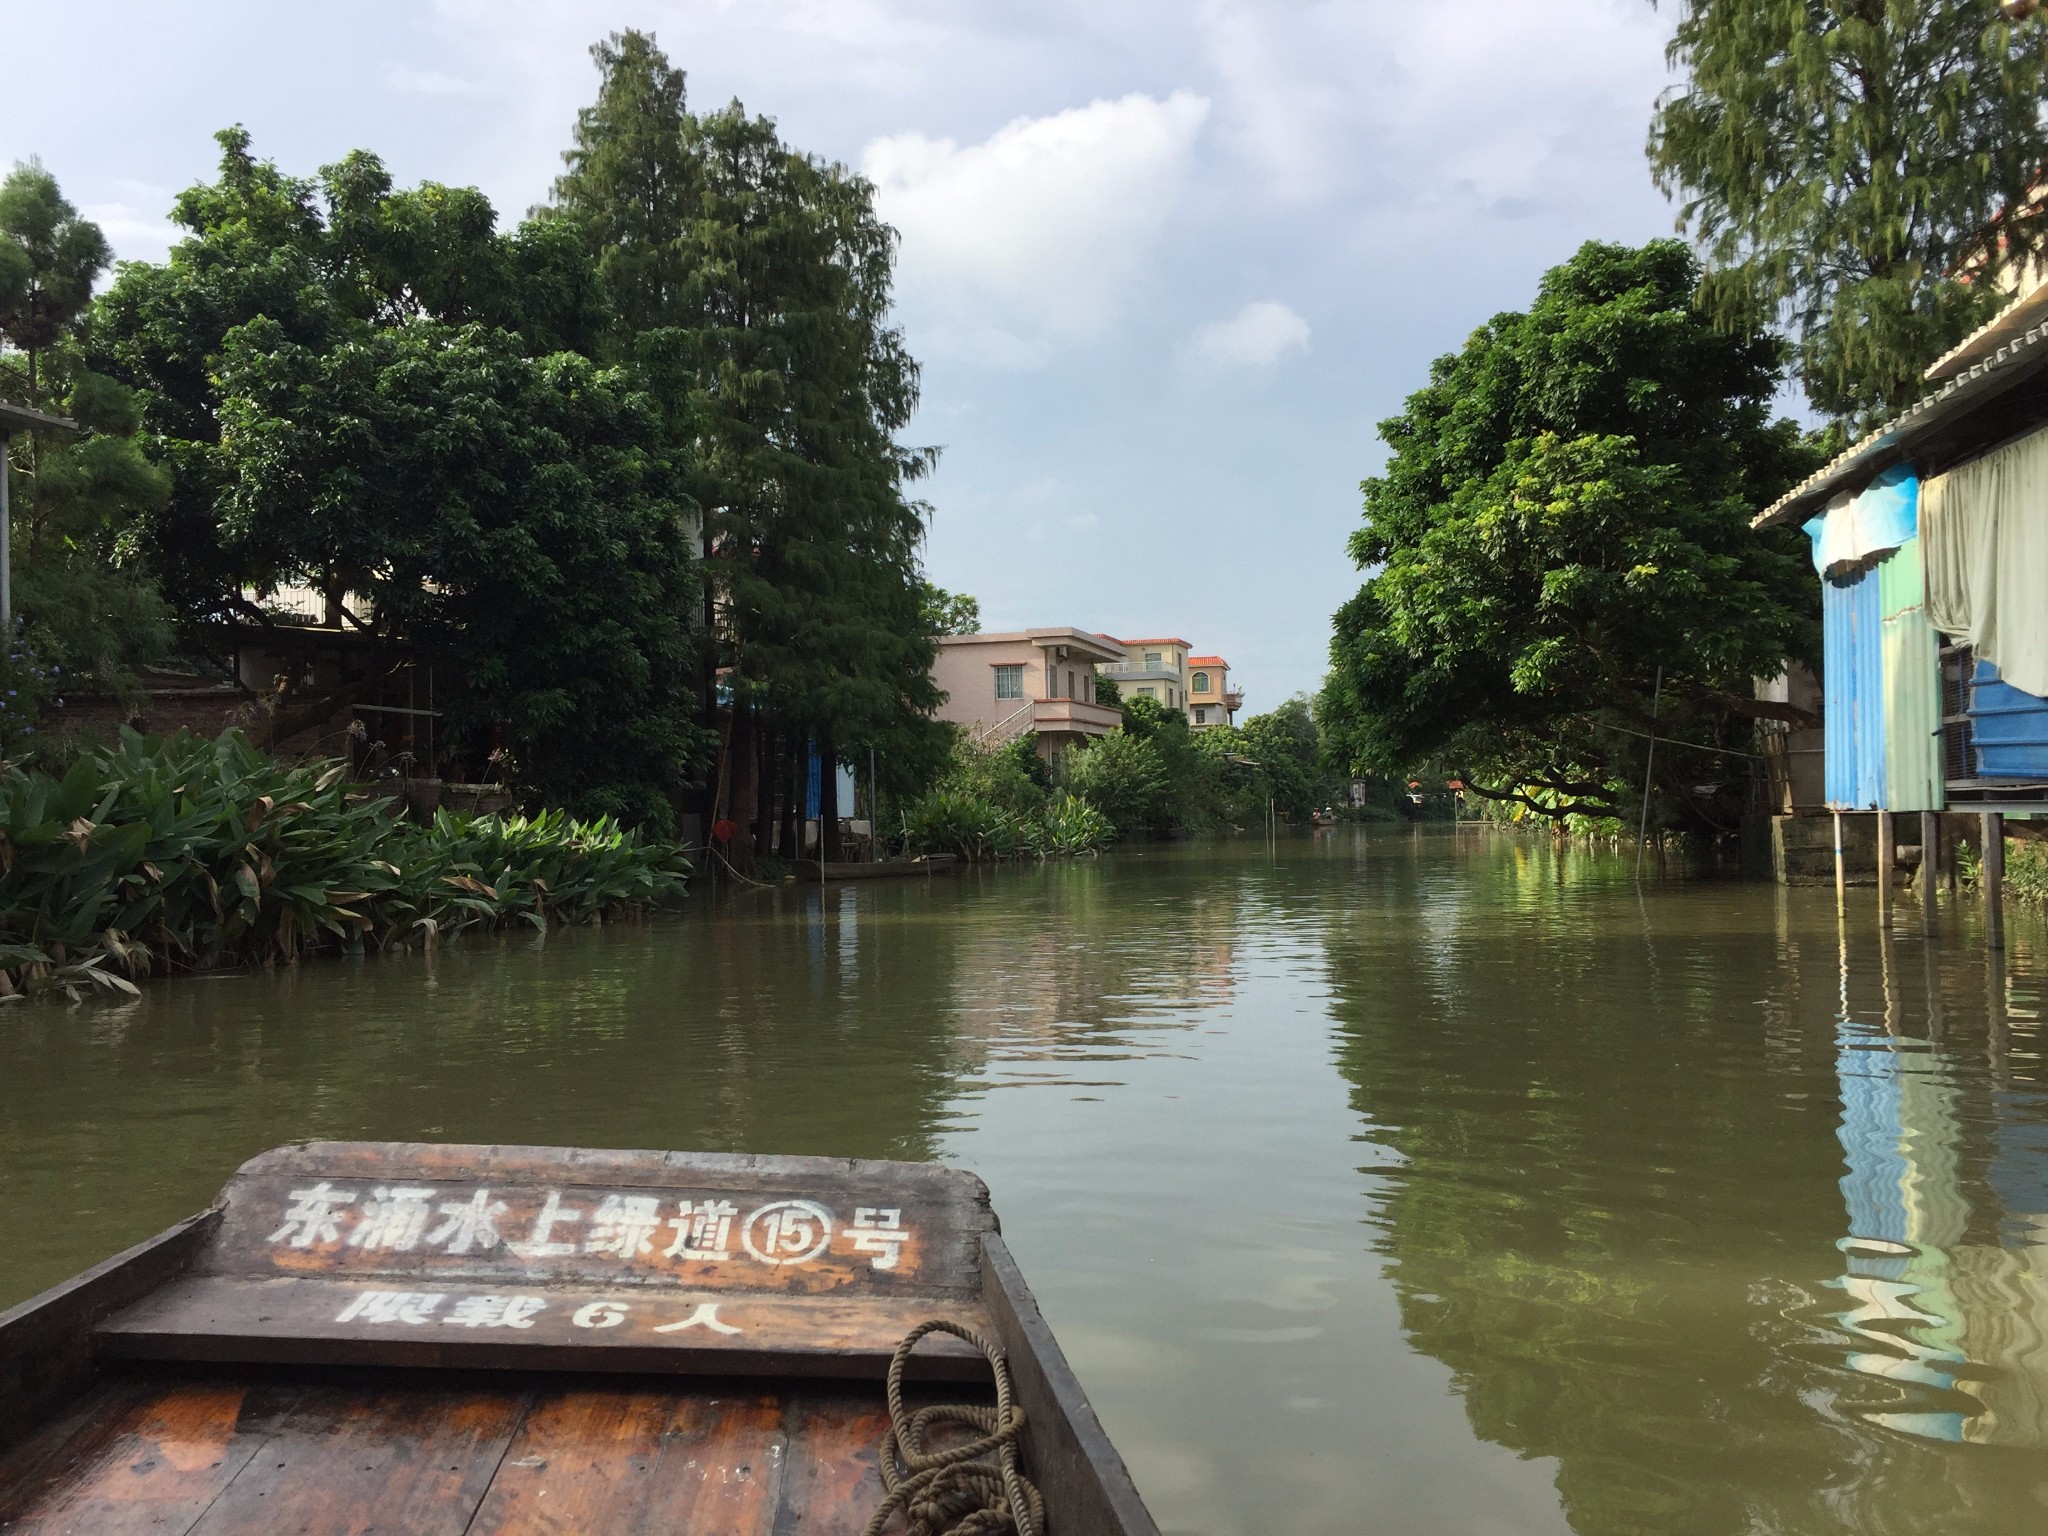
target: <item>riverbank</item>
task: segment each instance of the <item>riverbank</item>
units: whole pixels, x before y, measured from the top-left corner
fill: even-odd
[[[350,787],[343,763],[285,766],[232,730],[211,741],[182,733],[158,739],[125,732],[117,745],[87,749],[62,778],[9,768],[0,782],[0,997],[134,990],[140,976],[290,962],[310,953],[431,946],[466,930],[524,923],[540,928],[680,900],[691,871],[677,848],[644,840],[607,818],[584,822],[555,811],[523,816],[437,814],[427,826],[408,822],[390,798]]]

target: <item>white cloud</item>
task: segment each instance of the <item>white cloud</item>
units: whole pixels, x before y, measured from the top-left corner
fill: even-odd
[[[1163,100],[1137,93],[1044,117],[1018,117],[982,143],[967,145],[914,133],[875,139],[863,154],[863,171],[876,183],[881,213],[903,233],[899,280],[908,308],[932,310],[950,346],[998,366],[1027,367],[1044,361],[1055,344],[1095,336],[1108,326],[1133,279],[1144,269],[1191,174],[1194,146],[1210,104],[1192,93],[1178,91]]]
[[[1309,323],[1289,306],[1273,300],[1250,302],[1230,318],[1202,326],[1191,339],[1186,350],[1191,359],[1218,368],[1269,368],[1289,353],[1307,351],[1310,335]]]
[[[433,96],[475,96],[488,94],[487,88],[473,81],[441,72],[393,62],[385,64],[383,72],[386,84],[392,89],[403,93]]]
[[[166,259],[172,244],[185,233],[164,216],[122,201],[110,201],[82,205],[81,213],[100,227],[120,259],[160,261]]]

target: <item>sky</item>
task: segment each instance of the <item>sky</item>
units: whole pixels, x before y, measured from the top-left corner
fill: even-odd
[[[933,581],[979,597],[986,629],[1069,624],[1128,637],[1177,636],[1228,660],[1254,714],[1321,682],[1332,612],[1362,580],[1344,548],[1359,519],[1359,483],[1384,463],[1376,428],[1488,316],[1528,305],[1541,274],[1590,238],[1638,242],[1672,232],[1675,210],[1652,186],[1642,150],[1673,12],[1642,0],[880,0],[262,0],[109,0],[64,7],[0,0],[11,67],[0,103],[0,164],[37,155],[127,259],[162,260],[177,232],[164,219],[176,191],[214,172],[214,130],[242,122],[260,154],[304,175],[358,147],[381,154],[397,180],[480,186],[509,224],[546,198],[577,109],[595,94],[589,43],[626,26],[654,32],[700,109],[739,99],[803,149],[863,171],[900,234],[898,316],[925,383],[909,441],[941,446],[925,562]]]

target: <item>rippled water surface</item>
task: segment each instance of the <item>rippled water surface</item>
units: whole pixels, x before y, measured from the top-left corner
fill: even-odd
[[[243,1157],[292,1137],[385,1137],[940,1158],[980,1171],[1041,1300],[1163,1527],[1200,1533],[2015,1533],[2048,1531],[2048,1100],[2043,1097],[2041,924],[2015,918],[2003,957],[1988,959],[1967,901],[1925,942],[1912,906],[1887,940],[1863,892],[1839,926],[1831,892],[1700,881],[1632,882],[1627,862],[1476,831],[1401,829],[1181,846],[960,878],[709,898],[684,917],[395,960],[158,985],[132,1006],[0,1012],[0,1305],[11,1303],[202,1206]]]

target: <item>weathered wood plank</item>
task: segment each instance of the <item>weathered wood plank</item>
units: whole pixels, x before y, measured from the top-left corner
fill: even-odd
[[[11,1536],[178,1536],[189,1531],[268,1440],[278,1419],[299,1395],[296,1388],[248,1387],[238,1382],[200,1383],[122,1382],[88,1396],[81,1422],[57,1426],[50,1451],[31,1474],[19,1475],[19,1467],[0,1466],[0,1530]]]
[[[988,1326],[981,1305],[949,1298],[808,1296],[723,1292],[486,1291],[470,1287],[404,1290],[324,1279],[250,1280],[205,1276],[177,1281],[102,1323],[98,1336],[112,1358],[259,1363],[601,1371],[882,1379],[899,1339],[920,1321],[941,1315],[979,1329]],[[923,1379],[985,1380],[986,1365],[970,1347],[951,1339],[919,1354],[918,1373]]]
[[[737,1393],[712,1396],[594,1390],[545,1394],[528,1414],[471,1526],[469,1536],[542,1536],[599,1533],[610,1536],[655,1536],[682,1530],[765,1536],[778,1500],[785,1452],[781,1405],[777,1397]]]
[[[426,1283],[759,1290],[804,1294],[976,1294],[979,1281],[979,1237],[994,1225],[984,1184],[962,1171],[923,1164],[419,1144],[318,1143],[268,1152],[244,1165],[222,1193],[222,1224],[200,1267],[209,1274],[378,1277]]]
[[[1045,1498],[1050,1532],[1116,1533],[1120,1536],[1160,1536],[1118,1453],[1108,1438],[1001,1236],[991,1232],[984,1240],[984,1299],[997,1342],[1008,1357],[1015,1395],[1027,1418],[1021,1460]]]
[[[215,1210],[187,1220],[0,1314],[0,1447],[12,1443],[34,1430],[54,1409],[86,1388],[95,1373],[92,1330],[102,1318],[146,1295],[168,1279],[184,1272],[213,1234],[220,1217]]]
[[[886,1404],[877,1398],[807,1396],[790,1400],[783,1414],[789,1447],[773,1527],[774,1536],[858,1536],[884,1496],[879,1469],[880,1446],[890,1427]]]
[[[360,1388],[314,1387],[277,1422],[265,1442],[190,1530],[190,1536],[358,1536],[373,1532],[402,1532],[409,1536],[461,1536],[468,1528],[527,1409],[528,1394],[414,1387],[383,1392]]]

